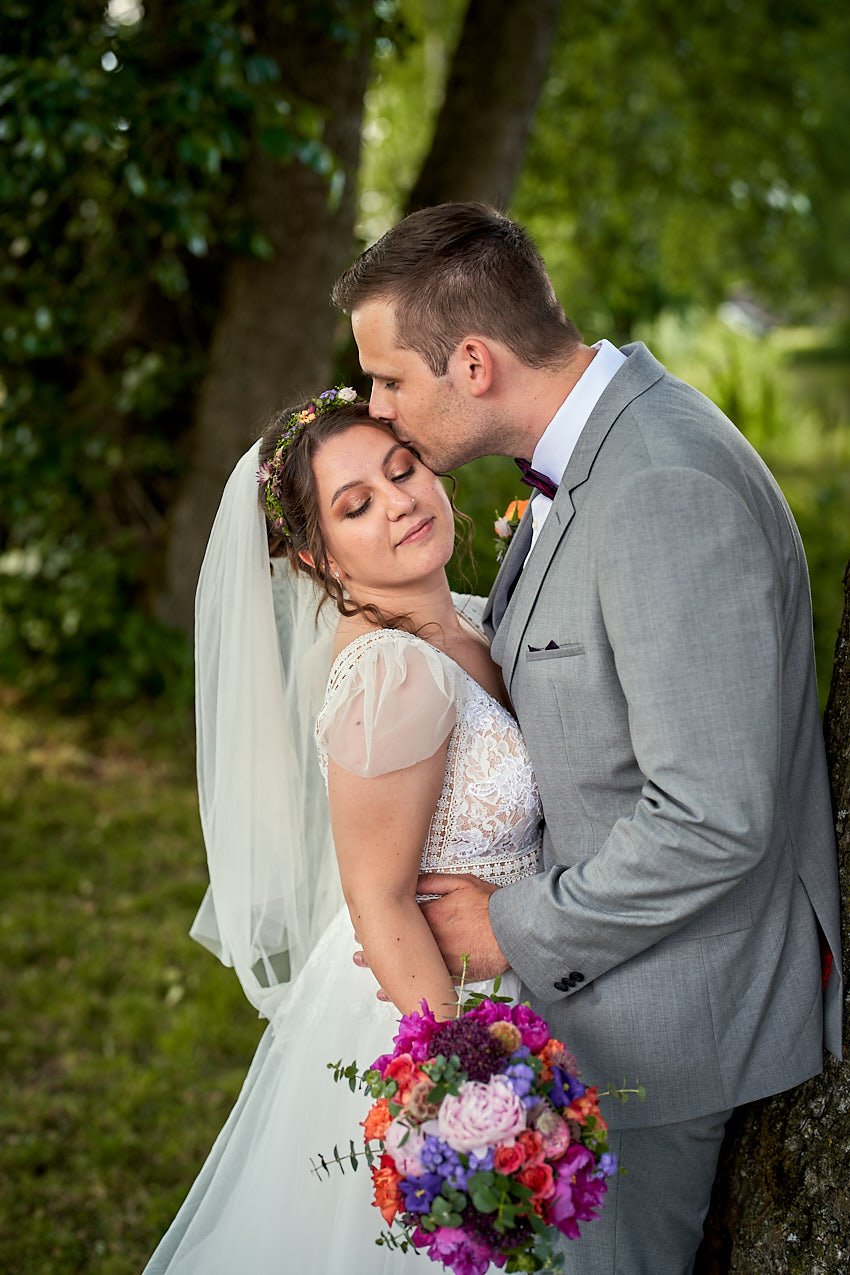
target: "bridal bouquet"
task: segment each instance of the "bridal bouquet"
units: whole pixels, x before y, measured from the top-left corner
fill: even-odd
[[[337,1079],[362,1080],[375,1100],[363,1124],[374,1187],[374,1201],[391,1229],[377,1241],[404,1249],[411,1244],[459,1275],[484,1275],[491,1263],[508,1271],[553,1269],[552,1227],[571,1239],[579,1238],[579,1223],[597,1217],[606,1191],[606,1178],[617,1170],[616,1157],[607,1152],[607,1125],[599,1111],[596,1090],[581,1083],[576,1062],[563,1043],[551,1037],[547,1023],[525,1005],[476,996],[456,1019],[438,1023],[423,1000],[422,1011],[402,1017],[393,1052],[381,1057],[360,1077],[355,1065],[332,1064]],[[624,1099],[626,1091],[610,1090]]]

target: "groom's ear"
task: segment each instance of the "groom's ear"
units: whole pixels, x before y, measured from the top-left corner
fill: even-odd
[[[479,397],[489,390],[493,382],[494,367],[492,354],[486,342],[476,337],[467,337],[461,342],[457,352],[458,364],[466,388],[472,396]]]

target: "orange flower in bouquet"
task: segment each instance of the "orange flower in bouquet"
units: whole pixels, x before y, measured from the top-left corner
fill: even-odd
[[[382,1154],[379,1168],[373,1165],[371,1169],[374,1189],[374,1206],[378,1207],[386,1222],[391,1225],[403,1203],[398,1185],[400,1177],[393,1160],[389,1154]]]

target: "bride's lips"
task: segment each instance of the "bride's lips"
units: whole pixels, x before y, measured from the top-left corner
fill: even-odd
[[[433,516],[421,520],[397,543],[396,548],[404,544],[421,538],[429,531],[434,520]]]

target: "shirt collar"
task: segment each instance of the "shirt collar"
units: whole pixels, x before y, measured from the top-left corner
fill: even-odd
[[[582,430],[602,393],[627,358],[608,340],[603,339],[594,345],[595,355],[558,410],[536,445],[531,462],[533,468],[556,483],[560,482]]]

